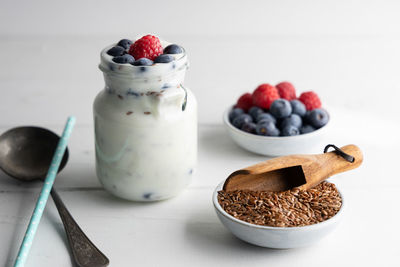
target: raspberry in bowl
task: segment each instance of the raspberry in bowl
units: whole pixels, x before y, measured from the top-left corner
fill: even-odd
[[[278,156],[301,153],[316,152],[314,148],[320,147],[324,140],[323,138],[330,120],[330,115],[323,106],[319,97],[314,91],[303,92],[297,99],[295,88],[290,82],[281,82],[275,86],[268,84],[262,84],[255,89],[253,93],[246,93],[241,96],[236,104],[228,109],[224,114],[223,120],[229,134],[236,143],[243,148],[255,153],[270,156]],[[252,102],[248,102],[251,96]]]

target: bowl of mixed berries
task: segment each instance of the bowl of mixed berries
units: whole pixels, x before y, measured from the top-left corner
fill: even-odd
[[[318,95],[312,91],[302,92],[297,98],[295,87],[289,82],[282,82],[274,86],[266,83],[258,86],[253,93],[245,93],[238,100],[236,104],[228,109],[224,114],[223,120],[228,132],[234,141],[240,146],[249,151],[263,155],[274,156],[312,152],[314,147],[318,147],[323,141],[323,137],[330,120],[330,116],[324,108]]]

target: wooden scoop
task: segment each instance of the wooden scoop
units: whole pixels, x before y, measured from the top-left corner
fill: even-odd
[[[313,155],[293,155],[275,158],[234,172],[226,179],[223,188],[224,191],[246,190],[257,191],[271,191],[276,192],[289,190],[294,187],[298,187],[303,190],[311,188],[333,175],[356,168],[361,165],[363,158],[361,150],[356,145],[348,145],[341,148],[340,149],[332,145],[328,145],[325,150],[329,147],[333,147],[337,150],[328,153]]]

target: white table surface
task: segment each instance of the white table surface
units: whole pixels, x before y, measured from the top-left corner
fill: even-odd
[[[398,105],[400,97],[399,72],[400,52],[400,3],[395,1],[294,1],[255,1],[247,5],[242,1],[216,2],[209,0],[186,5],[184,1],[160,1],[157,8],[153,8],[153,1],[140,1],[141,10],[153,10],[155,19],[149,19],[148,12],[135,12],[133,18],[108,11],[117,5],[124,6],[124,15],[138,6],[138,1],[72,1],[67,4],[56,1],[4,1],[0,1],[0,133],[14,126],[37,125],[61,133],[67,115],[77,115],[77,123],[69,144],[70,158],[67,166],[57,178],[55,185],[69,210],[89,237],[111,260],[111,266],[376,266],[399,266],[400,215],[399,210],[400,180],[398,159],[400,123]],[[342,145],[353,143],[360,146],[365,156],[363,165],[358,169],[331,179],[343,192],[347,202],[347,208],[342,222],[332,234],[313,247],[290,250],[274,250],[257,247],[238,240],[218,221],[210,200],[215,186],[235,170],[267,159],[238,148],[229,138],[222,124],[222,112],[244,92],[251,91],[261,82],[275,83],[283,80],[293,81],[299,91],[316,90],[332,116],[332,126],[326,142]],[[133,37],[141,33],[158,33],[166,39],[182,44],[188,50],[191,66],[185,82],[196,94],[199,104],[199,160],[192,184],[180,195],[170,200],[147,204],[124,201],[111,196],[103,190],[95,175],[92,112],[92,101],[103,85],[102,75],[97,67],[100,49],[122,37]],[[0,172],[0,266],[10,266],[13,262],[40,190],[40,183],[22,184]],[[50,199],[44,213],[26,266],[72,266],[65,233],[54,204]],[[170,18],[168,11],[180,15],[166,23],[160,23]]]

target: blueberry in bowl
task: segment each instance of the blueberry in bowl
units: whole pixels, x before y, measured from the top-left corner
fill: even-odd
[[[295,92],[289,92],[284,90],[294,90],[294,86],[286,86],[279,90],[269,84],[263,88],[268,88],[263,96],[260,92],[256,94],[247,93],[241,96],[236,104],[226,110],[223,117],[224,124],[230,136],[238,145],[247,150],[255,153],[270,156],[281,156],[291,154],[297,154],[311,152],[319,152],[318,148],[325,142],[324,137],[330,121],[330,116],[326,109],[322,107],[321,102],[316,94],[311,91],[301,94],[299,98],[294,99],[276,98],[276,94],[282,93],[283,96],[295,96]],[[262,96],[262,99],[255,100],[254,98]],[[277,89],[277,93],[273,92],[273,88]]]

